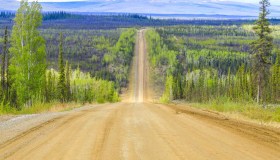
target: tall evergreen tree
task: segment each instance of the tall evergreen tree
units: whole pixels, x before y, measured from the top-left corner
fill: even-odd
[[[71,99],[71,83],[70,85],[71,79],[71,67],[68,61],[66,61],[66,68],[65,66],[66,70],[66,97],[67,101],[70,101]]]
[[[64,34],[60,33],[60,38],[59,53],[58,62],[59,68],[59,72],[58,89],[58,96],[61,102],[65,102],[66,96],[66,86],[65,69],[63,57],[63,35]]]
[[[271,89],[271,97],[273,102],[277,102],[280,95],[280,56],[278,53],[276,60],[276,61],[272,68],[271,83],[270,81]]]
[[[269,26],[270,26],[270,24],[267,18],[270,12],[269,12],[268,8],[270,5],[269,0],[261,0],[260,3],[260,9],[259,18],[256,22],[256,24],[253,29],[258,36],[258,39],[252,43],[252,49],[254,56],[254,66],[256,74],[256,76],[255,80],[257,84],[257,102],[260,103],[264,97],[265,83],[267,77],[266,73],[269,73],[269,64],[270,66],[269,58],[271,54],[273,46],[272,41],[273,43],[273,39],[270,35],[272,31]]]
[[[17,12],[14,20],[14,24],[12,32],[10,54],[11,52],[11,64],[9,68],[11,73],[12,87],[14,97],[17,97],[16,102],[19,106],[24,104],[28,106],[32,105],[34,100],[41,100],[43,96],[44,92],[46,64],[46,52],[45,41],[38,31],[38,27],[42,25],[42,16],[41,12],[42,8],[40,4],[36,1],[29,4],[27,0],[23,0],[20,2],[20,6]]]

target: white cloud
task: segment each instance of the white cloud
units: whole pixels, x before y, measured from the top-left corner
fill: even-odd
[[[258,15],[258,0],[37,0],[40,2],[82,2],[80,3],[70,3],[66,4],[52,3],[43,3],[43,11],[56,11],[61,10],[73,12],[122,12],[145,13],[166,13],[189,14],[220,14],[243,15]],[[19,0],[0,0],[0,10],[16,10],[19,6]],[[271,6],[270,8],[272,16],[277,15],[280,17],[280,0],[271,0]],[[84,2],[94,2],[92,3],[82,3]]]

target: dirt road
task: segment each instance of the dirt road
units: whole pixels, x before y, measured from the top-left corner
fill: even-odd
[[[149,96],[147,82],[148,70],[146,60],[146,55],[145,48],[146,50],[145,38],[144,34],[145,30],[139,30],[137,34],[136,44],[135,49],[135,55],[133,59],[133,63],[131,67],[130,80],[129,89],[127,93],[128,94],[125,94],[123,98],[123,102],[130,103],[142,103],[145,101],[143,100],[148,101],[148,94]]]
[[[58,159],[105,160],[174,160],[179,159],[184,160],[188,159],[193,160],[212,160],[280,160],[280,134],[279,130],[266,128],[232,120],[217,114],[213,114],[182,107],[148,103],[145,97],[147,90],[145,76],[146,67],[144,62],[146,58],[144,38],[144,32],[142,29],[138,34],[137,49],[134,68],[136,77],[131,83],[135,84],[132,88],[131,102],[125,102],[114,104],[108,104],[89,107],[88,108],[67,113],[56,117],[32,128],[1,144],[0,145],[0,159],[27,160],[33,159],[35,160],[44,159],[49,160]],[[6,130],[0,127],[0,135],[6,134]]]

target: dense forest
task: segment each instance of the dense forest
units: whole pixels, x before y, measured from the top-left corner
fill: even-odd
[[[149,58],[152,68],[154,83],[161,88],[162,92],[161,101],[166,102],[178,99],[183,99],[189,102],[207,102],[219,99],[222,101],[228,100],[238,102],[251,102],[258,101],[258,87],[256,77],[260,68],[255,66],[254,54],[252,45],[257,40],[258,36],[255,31],[253,25],[223,25],[219,26],[207,25],[189,25],[187,26],[161,27],[148,30],[146,36],[148,45]],[[272,104],[280,102],[280,71],[279,30],[280,26],[271,26],[273,35],[270,39],[274,39],[273,44],[273,48],[271,44],[271,51],[267,57],[268,64],[266,68],[263,85],[262,95],[260,101],[264,104]],[[165,83],[165,87],[160,87]]]
[[[17,111],[47,103],[59,102],[63,103],[74,102],[82,103],[93,102],[97,102],[101,103],[108,102],[116,102],[120,100],[119,95],[122,88],[126,87],[128,80],[129,67],[133,55],[136,29],[125,29],[95,30],[91,29],[87,30],[81,29],[77,30],[65,29],[58,29],[50,28],[46,29],[42,28],[43,22],[68,18],[75,18],[80,17],[63,12],[59,12],[44,14],[41,13],[41,5],[37,2],[29,3],[25,1],[21,1],[21,5],[15,15],[10,13],[1,12],[1,17],[5,19],[14,18],[12,21],[12,28],[8,24],[5,28],[5,23],[1,23],[1,32],[0,45],[2,57],[1,60],[1,92],[0,96],[1,102],[0,113],[5,113]]]

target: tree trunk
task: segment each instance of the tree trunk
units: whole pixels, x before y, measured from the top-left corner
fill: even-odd
[[[257,102],[259,105],[260,101],[260,84],[258,84],[258,88],[257,97]]]

